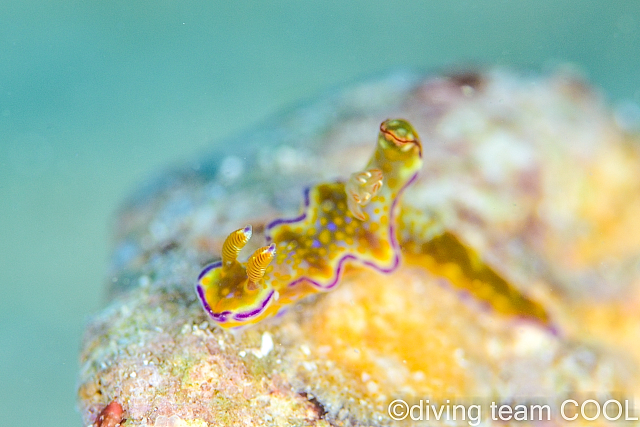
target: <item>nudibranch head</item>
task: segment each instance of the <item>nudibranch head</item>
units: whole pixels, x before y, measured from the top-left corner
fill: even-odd
[[[406,158],[412,158],[415,154],[411,151],[417,151],[419,157],[422,157],[422,146],[417,132],[410,123],[402,119],[389,119],[381,123],[378,142],[382,149],[381,151],[387,155],[392,160]]]
[[[257,249],[247,262],[245,266],[237,260],[237,255],[246,244],[251,236],[251,227],[247,226],[230,234],[223,244],[222,253],[222,260],[211,264],[204,268],[198,278],[197,293],[205,309],[212,318],[221,324],[243,322],[263,313],[273,298],[277,298],[276,292],[264,279],[264,274],[275,255],[275,248],[274,244]]]

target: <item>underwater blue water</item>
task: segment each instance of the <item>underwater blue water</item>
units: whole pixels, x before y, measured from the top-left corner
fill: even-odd
[[[106,276],[114,219],[119,203],[148,177],[173,164],[185,162],[230,135],[256,123],[301,98],[309,98],[328,88],[397,68],[432,70],[468,64],[501,65],[543,71],[569,61],[607,93],[613,104],[634,105],[640,102],[640,3],[636,0],[598,1],[541,0],[353,1],[192,1],[2,0],[0,4],[0,323],[0,426],[81,426],[75,407],[77,354],[85,320],[104,304]]]

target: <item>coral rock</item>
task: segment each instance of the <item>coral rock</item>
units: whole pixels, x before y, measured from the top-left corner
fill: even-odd
[[[89,321],[81,354],[79,403],[85,426],[93,423],[112,400],[122,405],[123,426],[328,425],[393,425],[388,409],[392,400],[443,402],[447,400],[481,404],[546,399],[555,411],[565,396],[640,396],[640,315],[640,226],[640,139],[619,127],[599,94],[577,78],[561,74],[527,78],[503,71],[437,77],[399,74],[340,91],[217,146],[216,151],[186,168],[168,173],[136,193],[120,213],[110,279],[110,304]],[[380,122],[390,117],[406,117],[423,137],[424,166],[417,182],[405,192],[403,203],[423,211],[434,212],[444,224],[514,286],[546,309],[554,328],[504,314],[421,266],[406,262],[389,275],[360,267],[349,267],[336,289],[292,305],[287,312],[240,331],[224,330],[211,323],[195,296],[194,285],[202,266],[221,257],[221,247],[228,233],[252,223],[254,236],[245,250],[248,255],[257,249],[267,223],[276,218],[297,216],[306,185],[348,177],[365,165]],[[554,424],[567,423],[554,412]],[[457,418],[452,424],[469,425]]]

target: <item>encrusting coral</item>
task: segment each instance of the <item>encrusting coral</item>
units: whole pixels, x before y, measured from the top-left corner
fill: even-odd
[[[79,403],[85,426],[120,417],[123,426],[328,425],[396,425],[389,405],[393,400],[476,403],[541,401],[553,407],[553,425],[567,422],[557,414],[558,402],[569,396],[604,399],[614,394],[630,399],[640,395],[640,346],[635,339],[640,332],[640,226],[640,159],[637,135],[619,127],[599,95],[574,76],[522,77],[503,71],[435,77],[399,74],[338,92],[238,138],[239,143],[220,144],[212,157],[170,174],[135,195],[119,217],[117,245],[111,269],[111,303],[89,323],[81,355]],[[378,159],[390,127],[406,145],[409,163],[395,169]],[[469,425],[470,420],[450,419],[423,423]],[[263,308],[264,289],[278,293]],[[192,290],[197,277],[201,291],[199,297]]]

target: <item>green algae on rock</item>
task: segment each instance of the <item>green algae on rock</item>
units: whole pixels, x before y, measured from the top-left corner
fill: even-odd
[[[640,252],[640,230],[633,225],[640,214],[640,162],[637,137],[620,130],[598,94],[571,76],[523,77],[503,71],[436,77],[400,74],[335,93],[219,147],[208,160],[196,162],[189,169],[173,172],[138,194],[121,212],[117,233],[118,243],[111,268],[112,300],[88,325],[81,355],[79,405],[86,426],[113,400],[123,406],[124,426],[309,425],[393,425],[387,407],[393,399],[516,401],[544,397],[551,403],[565,395],[622,393],[630,398],[639,395],[640,348],[633,339],[640,331],[640,280],[636,266]],[[236,334],[211,325],[193,294],[194,279],[203,265],[220,258],[222,243],[229,232],[251,223],[257,238],[272,219],[297,215],[305,186],[347,177],[366,162],[378,124],[389,117],[406,117],[423,137],[425,165],[417,182],[405,192],[405,201],[412,208],[431,213],[519,291],[539,302],[557,323],[558,333],[484,306],[478,298],[469,298],[446,279],[408,261],[389,276],[367,269],[349,268],[338,289],[292,306],[287,313]],[[251,240],[245,249],[249,254],[258,247]]]

